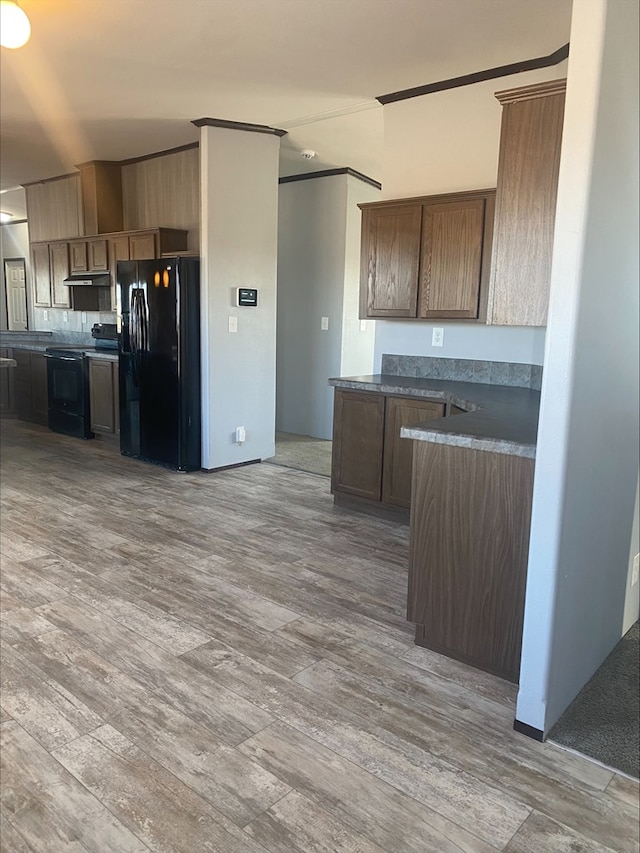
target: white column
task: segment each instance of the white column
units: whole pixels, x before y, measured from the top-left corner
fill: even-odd
[[[516,720],[546,733],[621,637],[638,463],[638,5],[636,0],[574,0],[549,312],[536,465],[520,684]]]
[[[274,456],[277,226],[279,132],[257,126],[220,122],[202,124],[200,143],[201,185],[201,291],[202,337],[203,467],[210,469]],[[235,296],[237,287],[258,288],[258,307],[236,307]],[[235,430],[239,425],[246,428],[246,441],[241,446],[235,442]],[[230,332],[230,318],[235,318],[237,332]]]

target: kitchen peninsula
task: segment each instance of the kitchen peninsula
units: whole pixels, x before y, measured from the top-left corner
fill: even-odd
[[[352,506],[367,476],[371,483],[379,476],[382,507],[386,480],[410,476],[410,554],[407,616],[416,626],[416,643],[514,681],[518,682],[541,372],[538,366],[425,358],[404,359],[383,355],[382,375],[330,379],[337,395],[332,490],[337,504]],[[405,405],[410,420],[399,423],[395,413]],[[407,376],[384,371],[405,369],[422,375]],[[358,441],[357,414],[361,415],[362,441]],[[379,433],[379,462],[372,454]],[[421,407],[432,407],[426,417],[419,421]],[[367,471],[366,454],[374,462]],[[346,410],[348,414],[346,423],[339,420]]]

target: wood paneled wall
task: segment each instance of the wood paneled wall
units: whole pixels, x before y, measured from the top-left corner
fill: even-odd
[[[130,164],[122,167],[124,230],[134,230],[160,226],[188,230],[188,249],[199,251],[199,229],[200,209],[199,192],[200,182],[199,149],[195,148]]]
[[[80,179],[79,174],[66,176],[42,183],[25,186],[30,242],[36,242],[84,236],[84,226],[82,209]]]

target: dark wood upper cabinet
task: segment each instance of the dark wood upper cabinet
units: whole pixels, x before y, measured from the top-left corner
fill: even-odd
[[[494,243],[489,296],[488,322],[492,324],[546,326],[549,291],[566,81],[556,80],[536,85],[495,93],[503,106],[497,189]]]
[[[37,244],[32,246],[32,260],[34,284],[34,304],[38,307],[47,307],[51,305],[51,278],[50,267],[49,244]]]
[[[49,244],[50,267],[52,301],[52,305],[58,307],[69,307],[70,302],[68,285],[64,284],[64,280],[69,276],[69,259],[68,242],[54,243]]]
[[[154,232],[142,232],[142,233],[131,235],[129,239],[129,260],[143,260],[152,259],[158,256],[159,252],[156,255],[156,236]]]
[[[360,317],[437,319],[485,319],[488,288],[495,191],[489,190],[362,204],[361,282]]]
[[[363,288],[364,317],[416,317],[420,252],[420,235],[422,211],[420,204],[399,204],[380,207],[370,207],[363,210],[361,271]]]
[[[87,240],[87,246],[88,268],[92,271],[106,271],[109,269],[108,262],[108,252],[106,239]]]
[[[88,270],[87,253],[87,244],[85,240],[69,241],[69,264],[71,273],[80,272],[84,272]]]
[[[480,315],[482,287],[488,280],[493,214],[493,196],[468,200],[427,204],[423,206],[420,294],[419,317],[427,319],[478,319]]]

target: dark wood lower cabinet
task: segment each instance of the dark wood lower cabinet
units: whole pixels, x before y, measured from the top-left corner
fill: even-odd
[[[426,442],[414,442],[408,611],[408,620],[417,624],[416,643],[518,683],[519,674],[534,465],[533,459]]]
[[[332,458],[332,492],[341,492],[374,501],[380,501],[381,495],[385,399],[383,395],[346,391],[336,389],[334,408],[334,424]]]
[[[22,349],[12,349],[12,357],[17,363],[13,376],[13,386],[15,413],[18,418],[43,425],[48,425],[48,399],[46,361],[44,353]]]
[[[335,502],[346,506],[391,514],[408,521],[408,510],[411,500],[411,480],[412,440],[400,438],[401,425],[412,425],[444,416],[445,405],[416,397],[399,397],[381,394],[335,389],[332,471],[332,490]]]
[[[118,382],[117,371],[118,364],[104,359],[89,358],[89,367],[90,410],[91,428],[93,432],[108,435],[119,434]]]
[[[411,426],[444,416],[444,404],[431,402],[416,398],[387,397],[386,402],[382,492],[382,499],[384,503],[407,508],[411,506],[411,489],[413,440],[400,437],[401,426]]]
[[[0,368],[0,417],[11,417],[15,416],[14,367]],[[5,358],[13,358],[12,351],[6,348],[0,348],[0,357]]]

